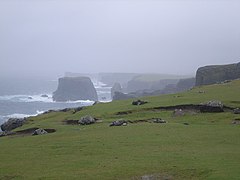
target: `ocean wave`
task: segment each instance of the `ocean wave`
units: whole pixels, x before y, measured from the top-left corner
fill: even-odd
[[[48,96],[46,97],[41,96],[44,94],[42,94],[38,94],[40,95],[10,95],[0,96],[0,100],[6,101],[21,102],[53,102],[52,97],[52,95],[50,94],[45,94],[46,95]]]
[[[12,95],[0,96],[0,100],[4,101],[19,102],[36,102],[53,103],[65,103],[69,104],[78,103],[85,105],[91,105],[95,102],[94,101],[86,100],[79,100],[73,101],[59,102],[53,101],[52,96],[51,94],[47,94],[46,93],[47,97],[43,97],[41,93],[40,95]]]
[[[16,113],[5,116],[5,117],[10,118],[22,118],[27,117],[40,115],[41,114],[45,112],[43,111],[41,111],[37,110],[35,114],[26,114]]]

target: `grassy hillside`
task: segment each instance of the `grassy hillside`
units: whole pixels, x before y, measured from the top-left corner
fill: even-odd
[[[70,111],[66,112],[54,112],[30,118],[27,124],[17,130],[35,127],[48,128],[52,128],[57,129],[55,133],[39,136],[10,136],[0,138],[1,159],[0,170],[0,179],[138,179],[145,175],[153,176],[157,179],[239,179],[240,175],[240,125],[232,125],[232,120],[240,116],[229,111],[221,113],[187,113],[183,116],[176,117],[172,115],[172,111],[154,109],[155,107],[184,104],[197,104],[211,100],[221,100],[225,105],[233,107],[240,107],[240,79],[229,83],[216,85],[197,87],[187,92],[179,94],[166,95],[153,97],[143,97],[150,103],[140,106],[135,106],[131,105],[132,100],[116,101],[104,104],[99,104],[86,108],[74,114]],[[131,120],[143,120],[152,118],[154,117],[165,119],[168,123],[164,124],[149,123],[147,122],[128,124],[127,126],[115,127],[109,127],[109,123],[114,120],[122,119]],[[83,116],[88,114],[93,116],[102,120],[102,122],[87,126],[71,125],[67,125],[62,121],[67,120],[76,120]],[[124,115],[115,115],[119,112],[126,112],[132,112]],[[187,122],[189,125],[182,124]]]

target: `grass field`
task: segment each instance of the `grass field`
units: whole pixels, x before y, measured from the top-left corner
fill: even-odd
[[[240,107],[240,79],[229,83],[216,85],[197,87],[184,93],[142,98],[142,100],[146,100],[150,103],[140,106],[135,106],[131,105],[132,100],[116,101],[104,104],[101,103],[84,109],[74,114],[71,111],[67,112],[54,112],[30,118],[27,124],[15,130],[19,130],[33,127],[50,128],[54,128],[57,132],[40,136],[10,136],[0,138],[0,157],[1,161],[0,168],[0,179],[140,179],[145,175],[151,175],[157,179],[240,179],[240,125],[234,125],[230,122],[236,118],[240,118],[240,115],[236,115],[229,111],[220,113],[187,113],[183,116],[176,117],[172,116],[172,111],[160,110],[152,110],[155,107],[184,104],[197,104],[211,100],[220,100],[226,105],[232,107]],[[166,124],[149,123],[147,122],[131,124],[119,127],[109,127],[109,123],[115,120],[121,119],[130,120],[142,120],[154,117],[161,118],[167,120]],[[102,120],[102,122],[87,126],[71,125],[67,125],[62,122],[65,120],[76,120],[85,115],[89,115]],[[122,115],[116,115],[116,112],[130,111],[133,113]],[[187,122],[189,125],[182,124]]]

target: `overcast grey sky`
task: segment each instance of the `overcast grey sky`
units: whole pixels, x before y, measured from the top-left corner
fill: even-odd
[[[181,74],[190,74],[195,72],[198,67],[202,65],[231,63],[240,61],[240,1],[236,0],[205,0],[181,0],[177,1],[149,0],[114,0],[110,1],[96,0],[64,0],[0,0],[0,75],[25,74],[29,75],[38,74],[51,75],[55,74],[60,75],[67,71],[78,72],[147,72]]]

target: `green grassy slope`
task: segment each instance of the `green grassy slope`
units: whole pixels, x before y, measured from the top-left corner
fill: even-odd
[[[183,104],[197,104],[211,100],[221,100],[225,105],[233,107],[240,107],[240,79],[230,83],[217,85],[197,87],[187,92],[179,94],[158,96],[154,97],[144,97],[143,99],[150,102],[141,106],[135,106],[131,105],[132,100],[119,101],[103,104],[98,104],[87,108],[75,114],[71,112],[56,112],[35,117],[30,118],[28,124],[16,130],[34,127],[49,128],[57,129],[55,133],[39,136],[12,136],[0,138],[0,157],[1,161],[0,166],[0,179],[137,179],[142,176],[148,174],[153,174],[159,177],[169,177],[175,179],[240,179],[240,125],[232,125],[231,121],[236,118],[240,118],[240,115],[236,115],[230,112],[216,113],[207,113],[189,114],[179,117],[172,117],[172,111],[158,111],[150,109],[154,107]],[[144,123],[129,124],[128,126],[114,127],[109,127],[109,122],[119,119],[134,120],[153,118],[158,117],[168,120],[166,124]],[[87,114],[91,115],[104,121],[90,126],[64,125],[63,120],[78,119],[82,116]],[[122,115],[115,115],[121,111],[132,111],[132,114]],[[188,126],[184,125],[184,121],[190,124]],[[205,93],[199,93],[199,91],[205,91]]]

